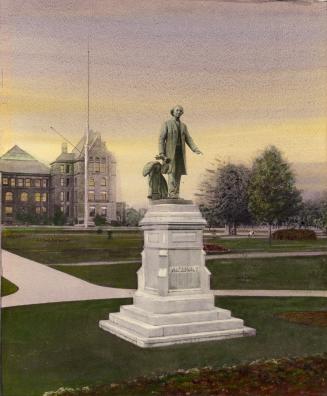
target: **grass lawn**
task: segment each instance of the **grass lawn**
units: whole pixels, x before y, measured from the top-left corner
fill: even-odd
[[[2,344],[3,396],[40,396],[44,391],[57,389],[61,386],[74,386],[93,385],[120,381],[143,375],[151,375],[195,367],[232,365],[251,361],[261,358],[267,359],[288,356],[299,356],[327,352],[326,328],[291,323],[274,315],[285,311],[326,310],[326,299],[318,298],[218,298],[217,303],[220,307],[231,309],[234,316],[243,318],[248,325],[257,329],[257,336],[238,339],[175,346],[151,350],[141,349],[110,334],[101,330],[98,326],[98,321],[107,317],[108,312],[118,311],[121,304],[131,303],[130,299],[107,300],[34,305],[3,309],[2,318]]]
[[[56,230],[47,229],[32,231],[27,231],[23,228],[6,230],[2,242],[2,247],[18,255],[46,264],[69,263],[103,261],[129,259],[141,259],[140,253],[143,247],[143,236],[141,232],[133,231],[127,231],[112,230],[112,239],[108,239],[106,232],[98,234],[94,231],[90,232],[54,229]],[[272,251],[270,252],[327,250],[327,239],[320,239],[316,241],[274,241],[271,247],[266,239],[234,238],[235,239],[215,238],[205,238],[205,242],[214,242],[229,248],[232,252],[237,253],[259,251]]]
[[[18,287],[14,284],[5,278],[1,277],[1,295],[2,297],[16,292],[18,289]]]
[[[2,239],[2,247],[11,252],[32,260],[46,264],[61,263],[70,263],[94,261],[117,260],[129,258],[135,258],[140,259],[140,254],[143,244],[140,233],[122,233],[114,233],[112,239],[108,239],[106,233],[101,234],[91,233],[70,233],[56,234],[47,233],[41,234],[37,233],[13,232],[11,235]]]
[[[207,262],[207,267],[212,272],[211,281],[211,289],[280,289],[327,290],[327,257],[323,256],[317,256],[315,257],[289,257],[267,258],[247,259],[215,260]],[[54,268],[99,285],[123,288],[137,289],[137,281],[136,272],[141,264],[115,264],[117,265],[87,266],[52,266]]]

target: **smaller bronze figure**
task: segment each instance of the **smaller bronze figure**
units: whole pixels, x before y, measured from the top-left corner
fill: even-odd
[[[164,199],[168,197],[168,191],[167,182],[162,174],[167,172],[169,160],[160,155],[155,157],[156,161],[151,161],[146,164],[143,169],[143,177],[149,176],[149,189],[148,198],[153,200]],[[162,163],[159,162],[161,159]]]

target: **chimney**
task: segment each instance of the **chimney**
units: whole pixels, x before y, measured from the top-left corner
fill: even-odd
[[[62,153],[67,153],[67,144],[68,143],[64,142],[62,144]]]

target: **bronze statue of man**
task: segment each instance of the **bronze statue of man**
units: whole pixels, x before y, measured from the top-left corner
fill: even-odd
[[[181,178],[182,175],[186,175],[186,164],[185,143],[189,146],[191,150],[197,154],[202,154],[198,147],[194,143],[189,133],[185,124],[180,121],[180,118],[184,112],[183,107],[178,105],[170,110],[171,116],[173,117],[165,122],[162,127],[159,139],[159,155],[169,159],[169,164],[167,172],[168,176],[168,198],[179,198],[179,194]]]

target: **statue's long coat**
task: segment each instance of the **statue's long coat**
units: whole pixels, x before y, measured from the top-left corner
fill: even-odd
[[[174,117],[164,123],[161,129],[159,140],[159,153],[162,153],[171,160],[169,166],[167,173],[171,173],[176,171],[176,160],[175,155],[178,138],[178,126]],[[181,140],[182,146],[182,161],[184,164],[181,174],[186,174],[186,164],[185,143],[189,146],[192,151],[196,151],[198,149],[191,137],[189,133],[185,124],[180,121]]]

